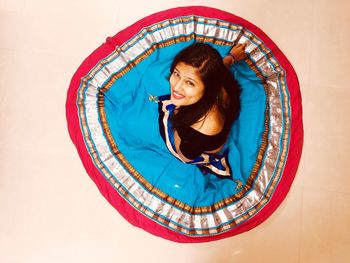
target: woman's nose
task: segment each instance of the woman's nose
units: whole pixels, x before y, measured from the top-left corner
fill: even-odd
[[[182,89],[182,82],[183,81],[179,80],[175,82],[173,88],[175,91],[181,91]]]

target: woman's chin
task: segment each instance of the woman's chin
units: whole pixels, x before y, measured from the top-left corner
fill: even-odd
[[[177,100],[170,99],[171,103],[177,107],[181,106],[181,102],[180,104]]]

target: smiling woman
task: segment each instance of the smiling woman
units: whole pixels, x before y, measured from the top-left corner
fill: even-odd
[[[203,96],[205,89],[203,82],[202,82],[200,74],[198,69],[194,67],[183,62],[179,62],[176,66],[172,73],[170,78],[171,92],[171,99],[174,105],[178,106],[187,106],[195,103],[199,101],[199,99]]]
[[[163,11],[145,18],[110,38],[84,61],[72,78],[67,97],[66,113],[69,132],[88,174],[108,201],[132,224],[160,237],[179,242],[203,242],[216,240],[244,232],[263,222],[278,206],[287,194],[295,175],[301,153],[303,134],[300,94],[298,80],[291,64],[270,38],[254,25],[232,14],[212,8],[202,7],[183,7]]]
[[[218,51],[208,44],[202,43],[194,43],[184,49],[175,56],[170,69],[171,74],[170,79],[170,86],[171,92],[170,101],[175,107],[174,111],[170,113],[170,119],[172,127],[170,133],[174,132],[173,148],[183,162],[196,164],[201,168],[208,168],[213,166],[210,163],[212,159],[219,160],[217,159],[227,160],[227,154],[229,150],[226,146],[225,152],[220,152],[223,148],[232,124],[238,116],[240,108],[240,88],[229,69],[233,62],[229,63],[225,63]],[[244,49],[240,49],[232,48],[229,56],[238,57],[243,57]],[[231,173],[228,161],[225,161],[225,172],[218,175],[231,177]],[[216,174],[213,169],[205,169]],[[208,158],[204,157],[208,154]]]

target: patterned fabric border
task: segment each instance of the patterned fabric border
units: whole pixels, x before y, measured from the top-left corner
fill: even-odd
[[[121,46],[114,52],[95,66],[82,80],[78,93],[77,105],[79,109],[79,115],[81,128],[92,159],[103,175],[130,204],[153,220],[173,230],[187,235],[200,236],[218,234],[226,231],[252,217],[268,202],[281,177],[288,150],[288,143],[290,127],[290,114],[289,95],[286,85],[285,72],[271,53],[255,35],[241,27],[224,21],[194,16],[166,20],[141,30],[136,36]],[[113,83],[141,61],[149,56],[154,50],[175,43],[192,40],[191,39],[223,45],[231,46],[234,41],[241,42],[250,41],[249,50],[251,56],[246,61],[263,81],[267,98],[265,129],[262,142],[256,163],[246,184],[239,193],[207,207],[190,207],[168,196],[159,189],[154,189],[132,166],[122,155],[112,137],[105,117],[103,92],[109,89]]]

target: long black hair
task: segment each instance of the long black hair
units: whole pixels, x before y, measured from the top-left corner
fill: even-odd
[[[205,88],[204,94],[199,101],[191,105],[179,107],[177,113],[171,117],[172,126],[176,129],[188,127],[202,119],[214,105],[217,105],[220,112],[225,120],[225,124],[230,126],[238,116],[240,111],[240,87],[232,74],[223,63],[222,58],[218,51],[208,44],[202,43],[195,43],[185,48],[177,54],[173,61],[170,70],[171,75],[179,61],[198,69]],[[228,96],[224,95],[225,91]]]

